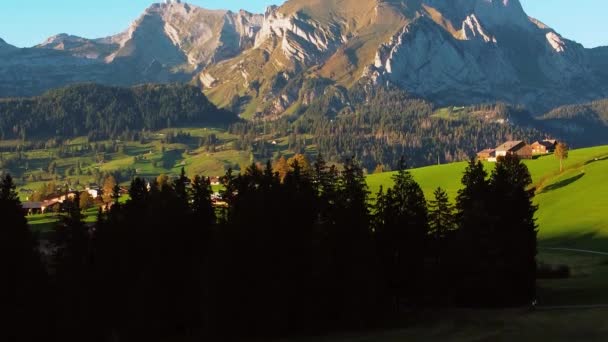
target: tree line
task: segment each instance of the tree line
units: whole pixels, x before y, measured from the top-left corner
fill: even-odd
[[[608,127],[608,98],[587,103],[570,105],[555,108],[541,117],[542,122],[555,134],[561,136],[568,136],[568,140],[579,146],[586,146],[604,144],[608,143],[606,131]]]
[[[380,164],[394,170],[398,168],[401,156],[406,156],[408,165],[421,166],[467,160],[481,150],[495,147],[500,143],[510,140],[525,140],[531,142],[550,136],[542,125],[520,109],[497,104],[463,108],[463,113],[446,117],[435,115],[436,108],[432,103],[412,96],[401,90],[388,88],[369,89],[356,86],[351,89],[336,93],[332,92],[316,100],[294,118],[286,118],[271,122],[241,122],[231,125],[229,131],[238,136],[236,147],[243,150],[250,150],[262,159],[279,157],[272,154],[272,145],[258,139],[259,135],[289,136],[289,149],[295,153],[304,153],[307,145],[312,145],[330,161],[338,161],[353,155],[367,170],[373,170]],[[306,141],[305,136],[311,136],[310,141]],[[485,113],[472,115],[476,111]]]
[[[527,305],[535,298],[536,240],[535,207],[532,203],[531,177],[525,165],[512,155],[500,160],[489,176],[480,162],[470,161],[462,178],[463,187],[453,204],[443,189],[437,189],[429,202],[402,160],[392,187],[380,191],[372,202],[362,168],[352,157],[346,160],[341,169],[327,164],[321,156],[309,166],[294,158],[282,176],[269,163],[264,168],[254,165],[236,176],[229,170],[222,180],[224,188],[219,199],[213,195],[209,180],[197,176],[191,181],[183,174],[175,180],[164,176],[150,182],[136,177],[131,183],[129,200],[121,204],[118,187],[108,197],[112,207],[106,212],[100,210],[96,225],[84,224],[78,196],[64,205],[62,218],[52,234],[49,264],[44,268],[34,238],[27,225],[10,176],[3,177],[0,196],[2,259],[7,264],[2,278],[10,280],[2,308],[12,320],[6,333],[11,341],[56,338],[63,341],[151,340],[162,341],[180,337],[184,340],[261,338],[320,333],[341,329],[378,327],[391,316],[409,309],[440,306],[493,307]]]
[[[199,89],[193,86],[177,84],[163,85],[145,85],[128,88],[114,87],[91,84],[83,84],[52,90],[38,97],[7,99],[0,100],[0,139],[40,139],[52,137],[67,138],[86,135],[92,140],[100,140],[122,136],[134,131],[149,130],[157,130],[179,126],[198,125],[228,124],[238,121],[237,116],[230,112],[219,109],[206,98]]]

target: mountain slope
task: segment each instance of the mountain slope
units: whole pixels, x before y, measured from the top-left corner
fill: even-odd
[[[207,125],[228,124],[238,121],[233,113],[220,110],[210,102],[196,87],[176,84],[168,85],[145,85],[128,88],[103,86],[91,84],[81,84],[53,90],[37,97],[25,98],[0,99],[0,138],[9,140],[15,138],[36,140],[51,137],[64,139],[81,135],[87,135],[94,140],[99,138],[116,137],[120,134],[145,130],[157,130],[167,128],[173,125]]]
[[[568,136],[570,141],[576,142],[580,145],[604,144],[608,144],[608,135],[606,134],[608,130],[608,100],[604,99],[582,104],[569,105],[556,108],[547,113],[540,118],[543,125],[553,132],[557,136]]]
[[[271,120],[286,114],[299,113],[328,91],[364,84],[370,87],[397,86],[408,93],[431,100],[441,105],[468,104],[502,101],[541,113],[560,105],[585,102],[608,97],[608,48],[586,49],[581,45],[566,39],[538,20],[527,16],[518,0],[290,0],[281,6],[270,6],[262,16],[246,12],[212,11],[175,1],[153,5],[123,33],[110,37],[92,40],[66,35],[55,36],[33,49],[14,51],[0,62],[0,96],[39,94],[50,88],[79,81],[90,81],[108,84],[129,85],[145,82],[185,82],[194,79],[216,104],[238,110],[245,117]]]
[[[606,249],[606,238],[608,234],[608,212],[604,209],[608,203],[608,198],[604,195],[608,190],[608,146],[598,146],[593,148],[579,149],[570,151],[570,157],[566,160],[564,173],[559,174],[559,162],[552,154],[533,160],[523,161],[528,167],[538,191],[534,202],[540,206],[537,214],[540,242],[546,246],[551,244],[557,247],[565,247],[598,250]],[[433,198],[433,191],[438,187],[445,189],[453,201],[456,197],[458,190],[462,188],[461,179],[467,163],[463,162],[420,168],[411,170],[412,175],[420,184],[428,200]],[[392,178],[394,173],[368,175],[367,180],[371,193],[376,194],[382,185],[385,190],[394,184]],[[490,171],[494,164],[486,164],[486,169]]]
[[[307,79],[324,79],[330,84],[349,87],[360,81],[376,86],[391,84],[441,104],[468,104],[501,100],[543,111],[562,104],[574,103],[608,96],[608,83],[602,72],[604,50],[585,50],[581,45],[566,39],[539,21],[526,15],[519,1],[461,0],[454,1],[436,0],[320,0],[314,1],[292,0],[279,7],[272,7],[266,12],[262,28],[256,39],[255,48],[235,58],[208,68],[199,75],[198,80],[212,99],[222,105],[238,103],[247,116],[272,118],[300,107],[309,99],[323,93],[323,88],[303,94],[297,91]]]
[[[95,82],[104,84],[125,86],[148,82],[189,82],[195,72],[209,64],[238,55],[241,51],[252,46],[255,35],[260,28],[262,16],[242,11],[238,13],[227,11],[211,11],[187,4],[173,2],[168,4],[153,4],[124,32],[114,36],[97,39],[89,39],[63,34],[53,36],[34,48],[13,50],[0,61],[0,79],[5,86],[0,86],[0,97],[38,95],[49,89],[79,82]]]
[[[17,49],[17,48],[7,43],[1,37],[0,40],[0,53],[2,53]]]

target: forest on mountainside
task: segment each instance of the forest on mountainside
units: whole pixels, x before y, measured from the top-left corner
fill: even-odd
[[[252,147],[254,152],[263,158],[274,158],[269,142],[257,141],[256,137],[261,134],[281,136],[289,135],[289,146],[297,153],[305,153],[311,147],[333,161],[354,156],[367,170],[372,170],[378,165],[384,165],[386,170],[397,167],[402,155],[409,166],[417,166],[466,160],[482,149],[494,147],[506,140],[521,140],[534,141],[548,136],[525,111],[502,104],[491,104],[461,108],[448,115],[437,115],[434,106],[429,102],[409,95],[399,89],[365,89],[360,86],[347,91],[330,93],[319,99],[294,117],[280,119],[273,122],[241,122],[230,126],[230,133],[239,136],[239,147],[244,148]]]
[[[135,132],[143,130],[151,131],[178,126],[201,125],[223,125],[239,121],[233,113],[219,109],[206,98],[199,89],[193,86],[177,84],[163,85],[143,85],[130,88],[113,87],[91,84],[83,84],[52,90],[39,97],[0,99],[0,139],[19,139],[24,141],[48,138],[70,138],[80,136],[87,136],[92,140],[114,138],[126,132]]]
[[[579,146],[588,146],[608,143],[608,98],[587,103],[577,104],[559,107],[552,110],[541,117],[539,121],[551,132],[556,136],[566,137],[574,145]]]
[[[535,118],[523,108],[510,106],[502,103],[491,103],[473,106],[437,108],[434,104],[396,88],[368,87],[361,83],[349,89],[336,87],[313,99],[307,106],[270,120],[242,120],[229,110],[216,108],[198,88],[185,85],[145,85],[132,88],[107,87],[89,84],[53,90],[40,97],[0,100],[0,140],[19,140],[18,147],[13,143],[3,147],[6,152],[32,151],[42,146],[53,146],[79,136],[87,137],[87,142],[118,140],[133,142],[148,141],[149,133],[169,128],[190,128],[213,127],[224,129],[230,136],[225,139],[223,148],[251,154],[256,161],[277,160],[283,155],[323,153],[329,161],[337,162],[348,157],[356,157],[368,171],[380,166],[385,170],[397,168],[400,157],[404,155],[408,165],[412,167],[466,160],[481,150],[494,147],[508,140],[524,140],[528,142],[550,138],[567,141],[573,147],[583,147],[606,143],[607,101],[561,107],[539,118]],[[286,139],[286,145],[276,146],[277,139]]]

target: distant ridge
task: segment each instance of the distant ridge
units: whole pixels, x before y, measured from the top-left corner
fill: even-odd
[[[65,34],[53,36],[34,48],[18,50],[0,61],[0,96],[36,95],[52,88],[85,81],[114,85],[131,85],[149,82],[196,82],[217,105],[238,107],[244,117],[274,119],[289,113],[300,112],[332,89],[342,89],[364,84],[371,88],[391,86],[441,105],[467,105],[501,101],[514,105],[520,105],[540,114],[561,105],[585,102],[608,97],[608,48],[586,49],[581,45],[567,39],[540,21],[527,15],[518,0],[491,1],[487,0],[291,0],[280,6],[270,6],[263,15],[243,11],[207,10],[184,2],[170,1],[151,5],[127,30],[114,36],[98,39],[88,39]]]

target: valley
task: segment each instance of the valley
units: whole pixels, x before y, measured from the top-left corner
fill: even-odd
[[[0,40],[0,228],[1,273],[13,288],[0,301],[10,319],[7,340],[138,341],[258,340],[284,342],[341,341],[605,341],[608,329],[608,47],[587,48],[527,13],[519,0],[289,0],[256,13],[240,10],[210,10],[181,0],[168,0],[150,5],[128,25],[94,39],[61,32],[25,49]],[[484,162],[468,164],[476,155]]]

